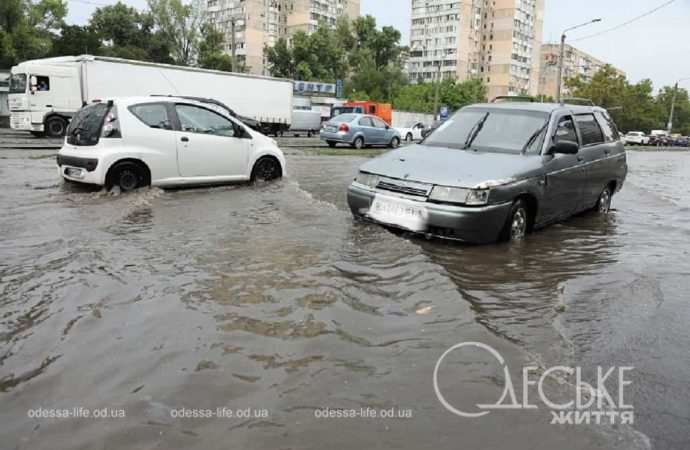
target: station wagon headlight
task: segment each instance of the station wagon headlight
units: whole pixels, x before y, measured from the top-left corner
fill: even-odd
[[[483,190],[460,188],[440,186],[434,186],[429,197],[429,200],[446,203],[454,203],[472,206],[482,206],[488,204],[490,190]]]
[[[379,176],[371,174],[364,172],[359,172],[355,179],[355,182],[366,186],[374,190],[378,185],[379,181]]]

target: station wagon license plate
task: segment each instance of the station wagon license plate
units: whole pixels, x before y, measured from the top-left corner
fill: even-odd
[[[394,198],[386,196],[376,195],[372,203],[367,216],[378,222],[384,223],[401,227],[415,232],[424,231],[427,225],[428,213],[425,207],[413,201],[399,198]]]

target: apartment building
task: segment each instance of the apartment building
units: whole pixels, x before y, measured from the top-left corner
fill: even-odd
[[[297,31],[302,30],[309,33],[314,32],[321,21],[334,26],[337,18],[344,15],[354,20],[360,13],[360,0],[207,0],[206,9],[209,21],[225,34],[225,51],[232,55],[234,31],[234,46],[237,59],[248,67],[250,72],[256,74],[266,74],[265,64],[263,52],[264,46],[273,46],[278,39],[287,38]]]
[[[566,44],[564,51],[563,78],[562,94],[567,97],[572,94],[569,89],[565,86],[565,80],[580,76],[587,82],[591,81],[592,77],[607,64],[607,63],[590,55],[585,52],[574,47]],[[539,95],[541,95],[557,98],[557,89],[558,65],[560,50],[560,44],[544,44],[541,49],[540,68]],[[614,67],[618,74],[623,76],[627,75],[623,71]]]
[[[408,73],[412,81],[431,81],[441,78],[454,78],[462,81],[474,77],[480,77],[487,85],[489,98],[504,95],[537,94],[540,68],[539,59],[543,25],[544,0],[412,0],[412,13]]]

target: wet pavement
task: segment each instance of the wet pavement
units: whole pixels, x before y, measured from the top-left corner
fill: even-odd
[[[690,447],[690,308],[687,301],[690,223],[690,154],[678,152],[629,152],[630,176],[608,219],[586,214],[534,234],[524,244],[471,247],[412,238],[353,221],[346,205],[345,189],[358,167],[370,153],[288,150],[289,178],[271,184],[170,191],[149,188],[124,196],[66,185],[57,179],[53,151],[0,149],[0,440],[3,449],[184,448],[354,448],[629,449],[633,448],[686,449]],[[527,364],[581,366],[588,374],[598,366],[634,366],[625,400],[636,408],[634,429],[624,426],[551,425],[549,410],[497,411],[478,419],[461,418],[444,409],[433,391],[433,371],[439,357],[452,345],[469,341],[484,342],[499,351],[516,377]],[[502,374],[485,354],[451,359],[440,374],[443,391],[452,403],[471,411],[474,404],[495,402],[503,387]],[[394,410],[396,418],[321,418],[326,408]],[[36,417],[36,410],[75,409],[107,410],[124,417]],[[569,383],[550,382],[546,389],[555,398],[569,398]],[[219,406],[249,417],[218,417]],[[179,417],[210,410],[215,417]]]

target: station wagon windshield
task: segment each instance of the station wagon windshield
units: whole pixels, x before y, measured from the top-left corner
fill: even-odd
[[[12,74],[9,81],[9,93],[25,93],[27,85],[27,78],[26,74]]]
[[[520,153],[524,150],[535,153],[543,141],[543,137],[548,119],[548,114],[543,112],[472,108],[461,111],[443,124],[431,135],[425,140],[424,145],[462,149],[470,149],[478,151],[488,151]]]

